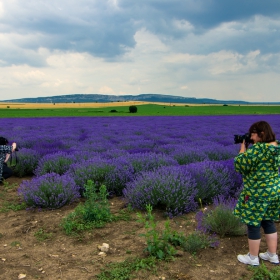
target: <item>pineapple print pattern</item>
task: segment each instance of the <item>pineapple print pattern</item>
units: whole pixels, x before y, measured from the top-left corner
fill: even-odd
[[[244,188],[240,195],[233,214],[241,218],[242,222],[249,225],[259,226],[262,220],[278,220],[280,213],[280,181],[279,177],[280,155],[280,146],[275,146],[264,143],[256,143],[244,153],[239,154],[234,160],[235,167],[236,171],[242,174]]]

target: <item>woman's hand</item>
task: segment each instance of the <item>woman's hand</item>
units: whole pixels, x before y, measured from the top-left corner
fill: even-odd
[[[17,146],[15,142],[13,143],[12,144],[12,151],[13,153],[16,149],[16,145]]]
[[[247,149],[249,144],[244,142],[246,141],[244,139],[240,146],[240,149],[239,153],[243,153],[246,152]]]

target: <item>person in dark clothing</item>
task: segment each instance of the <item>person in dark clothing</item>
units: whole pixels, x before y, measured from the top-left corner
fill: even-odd
[[[11,153],[15,151],[17,146],[15,142],[10,146],[8,145],[8,141],[6,138],[2,137],[0,137],[0,182],[2,182],[4,178],[5,179],[10,178],[8,177],[12,176],[13,172],[7,165],[7,162]]]

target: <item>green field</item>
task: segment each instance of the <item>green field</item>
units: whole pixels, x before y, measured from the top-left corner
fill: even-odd
[[[63,117],[70,116],[109,116],[113,117],[118,116],[185,116],[208,115],[251,115],[258,114],[256,115],[269,114],[280,114],[280,106],[254,106],[250,105],[230,106],[217,105],[201,106],[195,106],[189,105],[183,106],[175,105],[169,106],[150,104],[146,105],[137,105],[138,113],[129,113],[129,106],[94,108],[69,108],[47,109],[0,109],[0,118],[27,117],[46,117],[59,116]],[[116,110],[118,112],[109,112],[112,110]]]

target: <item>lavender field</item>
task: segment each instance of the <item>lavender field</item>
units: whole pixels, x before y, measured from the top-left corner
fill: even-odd
[[[280,133],[280,115],[239,115],[237,116],[198,116],[166,117],[76,117],[24,118],[12,118],[0,119],[1,135],[7,138],[10,143],[17,142],[19,147],[17,154],[18,161],[15,167],[15,175],[21,177],[33,175],[32,180],[23,181],[19,190],[28,206],[54,209],[76,200],[82,195],[84,186],[88,180],[92,180],[98,185],[104,184],[111,195],[123,196],[132,207],[138,209],[144,209],[147,203],[163,209],[170,217],[193,211],[199,206],[199,201],[206,204],[211,203],[216,196],[233,197],[237,196],[242,186],[241,176],[234,171],[233,158],[238,154],[239,145],[234,143],[234,134],[245,134],[253,122],[264,120],[270,123],[278,137]]]

